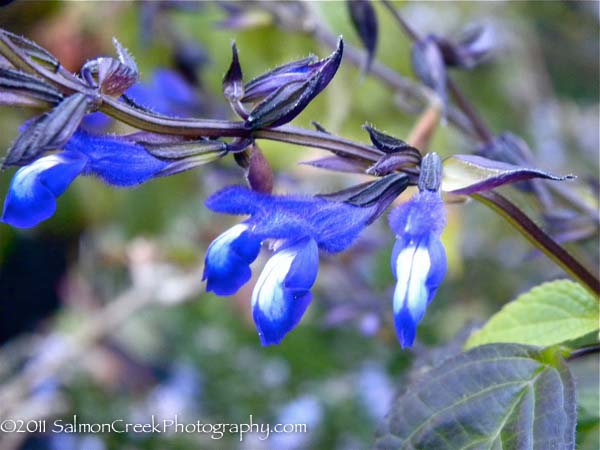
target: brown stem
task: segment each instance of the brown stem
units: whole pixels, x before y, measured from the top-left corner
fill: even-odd
[[[464,95],[453,80],[448,75],[447,80],[447,86],[454,100],[459,108],[469,119],[480,140],[484,143],[492,142],[493,134],[488,127],[473,105]]]
[[[582,357],[590,354],[599,353],[600,351],[600,344],[595,344],[597,345],[593,345],[580,348],[574,350],[570,352],[569,356],[567,357],[567,361],[571,361]]]
[[[382,0],[383,5],[387,8],[403,30],[412,41],[416,41],[420,40],[419,34],[411,27],[404,20],[395,7],[387,0]]]
[[[556,242],[540,228],[528,216],[505,197],[498,193],[493,191],[487,191],[471,195],[475,198],[499,213],[534,245],[545,253],[568,273],[580,282],[596,296],[600,296],[600,280],[574,258],[561,246]]]

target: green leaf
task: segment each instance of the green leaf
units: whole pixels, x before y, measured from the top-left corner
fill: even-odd
[[[500,342],[508,342],[528,344],[542,346],[548,346],[579,338],[599,329],[600,305],[597,299],[577,283],[565,280],[561,280],[543,284],[534,288],[506,305],[496,314],[492,317],[482,329],[474,333],[467,341],[465,348],[470,348],[487,343]]]
[[[573,378],[566,364],[556,349],[541,350],[535,347],[512,344],[491,344],[476,348],[444,361],[441,365],[426,372],[412,382],[396,402],[379,432],[375,445],[376,450],[407,449],[434,449],[438,450],[479,449],[574,449],[576,414],[575,388]]]

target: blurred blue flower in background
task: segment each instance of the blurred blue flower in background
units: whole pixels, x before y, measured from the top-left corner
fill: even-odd
[[[182,118],[198,116],[204,112],[204,106],[194,86],[176,71],[165,69],[159,69],[154,71],[151,82],[139,83],[135,84],[126,91],[126,95],[140,105],[160,114],[169,116]]]
[[[263,345],[277,344],[297,325],[311,301],[311,288],[316,279],[318,268],[318,249],[333,253],[347,249],[376,212],[376,207],[359,207],[315,197],[269,195],[256,192],[240,186],[234,186],[219,191],[206,200],[207,207],[217,212],[252,216],[243,223],[235,226],[217,238],[209,247],[205,261],[204,278],[207,282],[207,289],[219,295],[231,295],[249,280],[251,274],[249,266],[258,255],[259,244],[269,238],[277,241],[277,250],[267,263],[257,282],[252,295],[253,316]]]

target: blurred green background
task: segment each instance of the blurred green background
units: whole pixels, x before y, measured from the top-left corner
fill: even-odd
[[[27,406],[40,394],[48,408],[45,418],[78,416],[81,422],[100,423],[120,418],[144,422],[151,413],[170,419],[176,413],[184,422],[245,423],[251,413],[256,423],[308,423],[308,434],[274,435],[264,442],[255,435],[240,441],[235,435],[216,440],[197,434],[28,435],[10,444],[15,448],[44,449],[224,449],[367,449],[387,406],[401,386],[413,352],[400,350],[392,328],[391,302],[394,280],[388,266],[393,237],[384,218],[372,226],[347,254],[323,257],[312,306],[300,325],[280,346],[261,348],[250,317],[250,287],[230,298],[219,298],[194,288],[180,296],[177,279],[191,273],[199,279],[205,250],[212,239],[236,222],[234,218],[217,216],[202,206],[206,196],[225,185],[243,182],[243,172],[230,160],[128,190],[108,188],[95,179],[79,178],[59,200],[56,216],[32,230],[16,230],[0,223],[0,381],[22,374],[31,355],[65,352],[71,341],[100,326],[101,339],[91,339],[75,360],[46,378],[22,403]],[[598,20],[598,2],[397,2],[408,22],[421,31],[455,36],[470,23],[484,23],[494,28],[498,51],[490,62],[470,72],[452,74],[496,133],[509,129],[528,141],[542,169],[578,175],[582,191],[595,192],[585,183],[598,177]],[[207,58],[198,69],[198,92],[213,115],[230,115],[220,93],[222,76],[229,64],[231,39],[236,40],[246,81],[279,64],[313,53],[325,57],[331,50],[298,31],[282,29],[258,8],[251,13],[256,25],[240,31],[217,25],[227,17],[225,9],[209,2],[165,9],[152,2],[15,2],[0,9],[0,26],[38,41],[73,71],[98,54],[112,55],[111,38],[115,35],[135,56],[145,81],[157,67],[175,67],[174,37],[195,43]],[[449,272],[420,327],[414,352],[425,355],[431,346],[444,345],[465,328],[482,323],[505,303],[540,282],[566,276],[554,264],[538,253],[505,222],[482,205],[472,202],[448,207],[449,225],[443,237],[450,263]],[[367,123],[405,139],[417,118],[398,107],[401,101],[375,78],[344,62],[331,85],[293,122],[307,128],[314,119],[335,134],[367,143],[361,124]],[[276,192],[324,192],[364,181],[357,175],[338,175],[295,164],[326,154],[317,150],[264,141],[258,142],[276,170]],[[383,7],[376,5],[381,32],[376,57],[410,79],[409,43]],[[343,2],[313,2],[312,10],[349,44],[360,46]],[[450,126],[441,126],[430,147],[444,156],[472,152],[476,146]],[[155,288],[157,283],[166,291],[123,313],[105,314],[109,305],[129,290]],[[8,148],[20,125],[33,111],[0,108],[0,147]],[[568,247],[590,267],[598,267],[598,232]],[[597,448],[597,422],[592,416],[579,436],[580,448]],[[508,193],[539,220],[539,208],[526,196],[514,190]],[[13,171],[0,173],[0,194],[6,193]],[[117,123],[112,130],[121,134],[132,129]],[[115,323],[97,324],[107,317]]]

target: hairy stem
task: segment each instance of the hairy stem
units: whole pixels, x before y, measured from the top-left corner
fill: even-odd
[[[181,119],[149,114],[111,98],[105,98],[100,109],[110,115],[130,125],[143,130],[158,133],[189,136],[230,137],[253,137],[257,139],[265,139],[324,149],[344,156],[358,158],[371,162],[376,162],[384,153],[367,145],[358,143],[327,133],[286,125],[275,128],[266,128],[254,131],[245,127],[244,122],[238,122],[220,120],[192,119]]]

